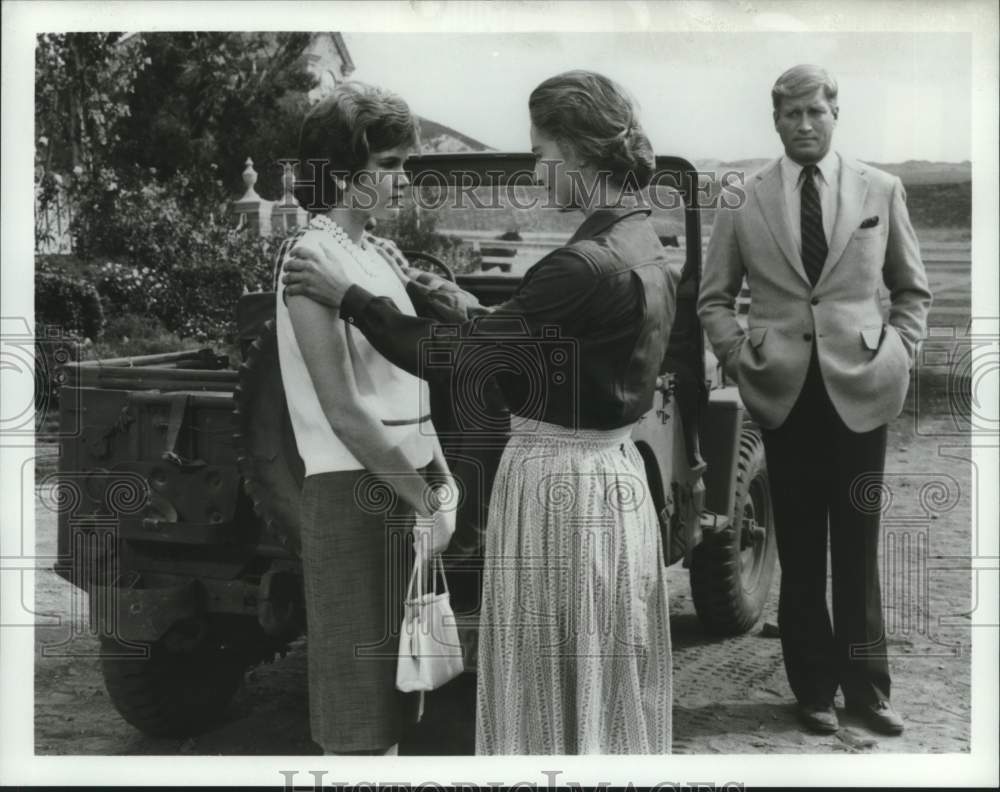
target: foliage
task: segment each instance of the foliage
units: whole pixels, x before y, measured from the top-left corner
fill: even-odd
[[[151,270],[147,265],[141,268],[108,261],[101,266],[96,279],[97,289],[110,314],[114,316],[139,315],[155,321],[159,321],[156,317],[157,310],[169,300],[170,283],[162,274]]]
[[[137,77],[148,63],[142,52],[118,33],[43,33],[38,36],[35,57],[35,190],[36,194],[35,249],[42,250],[56,240],[45,222],[52,208],[58,205],[65,175],[107,167],[122,143],[122,122],[130,113],[129,102]]]
[[[82,173],[73,186],[73,195],[77,208],[72,227],[78,255],[103,262],[96,274],[96,285],[109,311],[152,316],[170,331],[198,339],[230,337],[234,331],[236,301],[244,291],[259,290],[269,283],[272,241],[247,228],[238,228],[238,218],[231,213],[220,180],[180,173],[162,182],[140,180],[141,172],[119,173],[103,170],[98,179]]]
[[[247,155],[255,160],[261,194],[279,195],[281,170],[276,160],[296,156],[299,127],[308,105],[307,92],[315,85],[315,78],[306,71],[303,53],[311,37],[305,33],[221,32],[175,32],[141,34],[142,54],[150,63],[137,78],[122,143],[116,155],[118,167],[129,164],[155,168],[163,179],[181,172],[205,172],[216,166],[223,183],[233,190],[241,186],[240,176]]]
[[[100,297],[92,284],[71,269],[61,266],[57,257],[37,257],[36,262],[35,295],[35,371],[36,375],[35,400],[36,408],[44,412],[58,404],[58,390],[62,380],[61,364],[79,359],[82,349],[89,346],[102,332],[105,322]]]
[[[121,121],[130,114],[129,102],[137,77],[149,62],[142,50],[130,43],[119,33],[44,33],[39,35],[35,55],[35,127],[37,164],[46,172],[67,172],[76,167],[90,168],[107,157],[121,142]]]
[[[233,332],[236,300],[244,290],[256,290],[269,283],[271,241],[241,228],[229,207],[246,155],[255,156],[262,191],[276,195],[281,187],[277,159],[295,156],[297,131],[315,78],[306,71],[302,54],[311,38],[307,33],[198,32],[121,35],[90,33],[39,36],[36,58],[37,192],[40,214],[63,190],[74,210],[70,225],[74,251],[83,259],[102,263],[94,281],[109,310],[152,316],[168,331],[201,338],[225,338]],[[36,250],[46,232],[36,217]]]
[[[34,228],[35,250],[40,251],[46,249],[56,241],[56,237],[52,232],[49,221],[53,210],[58,211],[60,194],[63,181],[61,176],[38,166],[36,170],[35,197],[36,212],[34,219]]]
[[[240,177],[247,156],[254,157],[262,194],[280,195],[282,170],[277,160],[296,157],[298,131],[316,78],[306,71],[303,54],[311,35],[306,33],[189,32],[132,34],[100,33],[40,34],[36,51],[36,249],[43,249],[49,240],[43,218],[65,182],[71,193],[101,198],[94,184],[104,185],[108,192],[141,183],[180,186],[170,180],[184,175],[200,188],[210,179],[231,191],[243,188]],[[93,247],[107,249],[114,246],[107,239],[94,241]],[[233,197],[216,189],[217,204]]]
[[[35,284],[35,306],[36,322],[40,325],[58,329],[63,333],[78,338],[96,339],[103,329],[105,320],[100,297],[92,284],[70,272],[59,267],[45,257],[38,257]]]

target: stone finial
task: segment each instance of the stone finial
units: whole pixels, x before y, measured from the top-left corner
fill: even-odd
[[[245,163],[246,166],[242,174],[242,178],[246,188],[246,192],[239,200],[239,202],[260,202],[261,198],[255,191],[254,187],[258,178],[258,174],[254,168],[252,159],[248,157]]]

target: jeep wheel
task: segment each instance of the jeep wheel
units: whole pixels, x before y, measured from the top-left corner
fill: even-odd
[[[245,665],[240,655],[212,641],[207,641],[194,651],[172,651],[163,640],[149,644],[149,654],[146,658],[122,656],[126,650],[113,641],[102,640],[102,668],[105,684],[112,703],[126,721],[147,735],[159,737],[186,737],[202,732],[217,722],[226,711],[243,679]]]
[[[733,512],[729,527],[712,535],[707,534],[693,552],[690,577],[695,609],[704,627],[712,633],[728,635],[741,634],[751,629],[761,615],[769,592],[777,554],[773,522],[773,512],[762,439],[756,431],[745,429],[741,436]]]

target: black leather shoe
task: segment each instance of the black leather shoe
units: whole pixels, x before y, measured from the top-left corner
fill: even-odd
[[[869,728],[879,733],[889,735],[900,735],[905,728],[901,717],[888,700],[880,700],[867,705],[849,705],[847,708],[850,713],[860,716]]]
[[[807,729],[812,732],[824,734],[831,734],[837,732],[839,728],[839,723],[833,704],[815,705],[808,705],[799,703],[797,707],[797,713],[800,723]]]

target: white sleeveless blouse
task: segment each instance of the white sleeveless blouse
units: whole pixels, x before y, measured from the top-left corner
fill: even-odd
[[[357,329],[339,320],[336,332],[346,339],[354,375],[364,407],[381,421],[386,437],[400,447],[413,467],[420,468],[432,460],[434,431],[430,418],[429,391],[424,381],[395,366],[382,356]],[[297,341],[284,298],[284,287],[279,278],[276,288],[276,325],[280,370],[293,431],[306,474],[365,469],[332,429],[322,408]],[[294,243],[300,242],[337,260],[352,281],[377,296],[390,297],[402,313],[417,315],[403,285],[382,256],[370,245],[353,248],[353,257],[329,231],[311,226],[283,245],[282,268]]]

